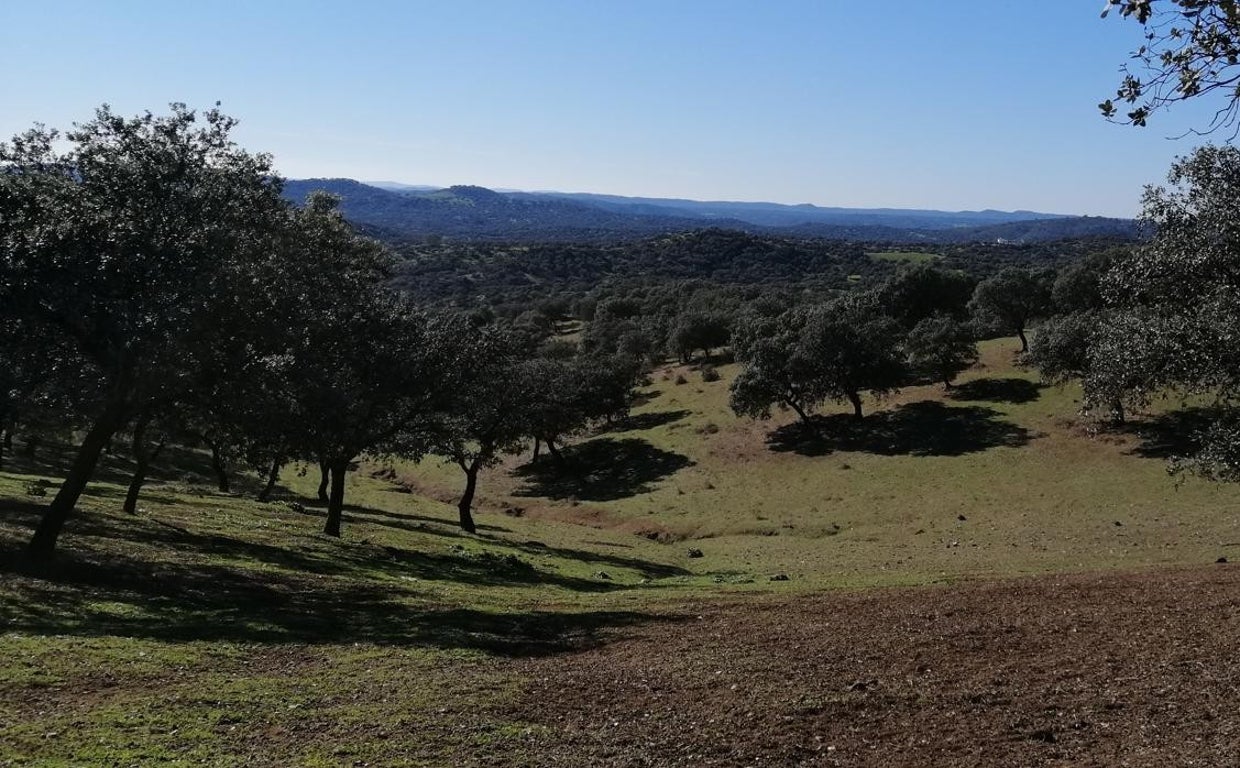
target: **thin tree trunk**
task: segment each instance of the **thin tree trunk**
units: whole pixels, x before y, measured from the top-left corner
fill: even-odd
[[[850,392],[846,395],[853,406],[854,412],[854,417],[859,420],[863,418],[863,405],[861,395],[857,392]]]
[[[794,411],[801,420],[808,426],[812,426],[812,422],[810,417],[806,411],[796,402],[791,400],[786,400],[785,404]]]
[[[324,533],[329,536],[337,537],[341,536],[341,529],[345,491],[345,479],[349,463],[349,459],[341,460],[337,459],[330,462],[328,469],[330,474],[330,492],[328,503],[327,518],[324,529]]]
[[[47,562],[54,552],[58,537],[92,475],[104,448],[115,431],[121,427],[125,421],[123,403],[111,403],[88,431],[57,494],[45,512],[26,549],[26,555],[30,562],[37,564]]]
[[[123,511],[131,515],[136,514],[138,497],[143,486],[152,456],[146,449],[145,440],[145,433],[150,420],[149,416],[144,414],[135,422],[131,443],[132,453],[135,460],[135,469],[130,482],[123,507]]]
[[[330,481],[330,470],[327,462],[320,459],[319,464],[321,475],[320,482],[317,493],[318,499],[322,502],[329,502],[328,490]]]
[[[1022,327],[1017,329],[1017,334],[1021,344],[1021,352],[1026,354],[1029,350],[1029,346],[1024,328]]]
[[[536,462],[540,457],[541,441],[538,437],[534,437],[532,461]]]
[[[221,493],[230,493],[230,482],[226,466],[223,459],[220,449],[219,444],[213,441],[207,441],[211,451],[211,464],[212,468],[216,474],[218,488]]]
[[[1125,409],[1122,400],[1117,398],[1112,402],[1111,409],[1111,417],[1114,424],[1123,425],[1126,420]]]
[[[276,457],[272,463],[267,478],[267,482],[264,488],[257,497],[259,501],[264,503],[268,501],[279,477],[279,472],[282,465],[282,458]]]
[[[41,438],[37,435],[31,435],[26,438],[23,454],[26,458],[32,459],[36,458],[38,448],[41,442]],[[107,447],[108,441],[104,441],[100,451]]]
[[[469,464],[459,462],[466,475],[466,485],[458,505],[460,527],[467,532],[472,534],[476,533],[476,526],[472,516],[471,509],[476,491],[479,466],[477,462]]]

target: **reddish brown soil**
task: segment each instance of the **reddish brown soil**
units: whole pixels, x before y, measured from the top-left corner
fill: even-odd
[[[1205,569],[1054,577],[948,587],[827,594],[780,602],[748,600],[691,607],[685,619],[624,629],[622,638],[576,654],[519,661],[522,678],[534,681],[509,716],[542,726],[522,757],[496,758],[500,763],[557,766],[1177,766],[1240,767],[1240,567],[1221,565]]]

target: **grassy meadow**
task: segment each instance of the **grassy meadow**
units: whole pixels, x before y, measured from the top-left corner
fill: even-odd
[[[435,460],[412,464],[368,459],[350,477],[343,539],[324,538],[315,472],[286,468],[276,501],[253,502],[257,479],[239,479],[237,494],[217,494],[195,452],[168,455],[133,517],[121,513],[127,461],[109,459],[62,537],[59,565],[45,578],[0,574],[0,765],[262,764],[267,765],[483,765],[499,754],[510,764],[536,764],[539,730],[511,707],[529,683],[510,663],[596,647],[614,632],[660,621],[705,601],[766,600],[808,591],[957,582],[1048,573],[1202,564],[1240,557],[1240,491],[1230,486],[1168,476],[1165,459],[1183,439],[1185,418],[1168,402],[1123,429],[1097,432],[1076,415],[1078,389],[1045,386],[1014,363],[1014,340],[984,343],[981,362],[947,392],[941,385],[913,386],[882,402],[868,402],[864,424],[828,408],[821,437],[810,438],[785,414],[766,422],[737,419],[727,407],[730,364],[714,383],[684,365],[657,371],[629,419],[575,441],[566,452],[572,471],[557,471],[551,458],[510,457],[482,478],[477,514],[481,535],[465,536],[454,525],[460,470]],[[0,549],[10,558],[28,536],[63,457],[51,449],[32,460],[13,456],[0,476]]]

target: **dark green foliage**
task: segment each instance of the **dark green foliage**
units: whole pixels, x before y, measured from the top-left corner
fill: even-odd
[[[976,285],[976,281],[960,271],[948,271],[929,264],[917,264],[904,269],[887,279],[879,289],[879,296],[886,312],[906,328],[911,329],[923,320],[938,315],[964,320],[968,315],[967,306]]]
[[[1090,372],[1090,354],[1091,340],[1102,321],[1102,313],[1097,311],[1083,311],[1049,318],[1036,329],[1030,348],[1029,361],[1039,372],[1044,380],[1055,383],[1084,378]]]
[[[857,419],[862,417],[861,392],[867,391],[876,396],[887,394],[899,388],[906,374],[901,348],[902,334],[898,324],[883,313],[875,298],[867,295],[850,295],[816,308],[809,313],[801,338],[805,356],[812,361],[815,375],[828,399],[850,401]]]
[[[1021,342],[1023,352],[1028,352],[1028,342],[1025,332],[1031,321],[1046,314],[1050,308],[1051,290],[1054,274],[1043,270],[1009,268],[979,283],[969,303],[969,309],[981,328],[994,328],[1003,332],[1017,335]]]
[[[701,351],[704,357],[709,357],[712,350],[728,345],[731,335],[729,318],[721,314],[711,314],[692,312],[681,316],[676,322],[669,337],[668,344],[671,352],[679,357],[682,362],[690,362],[695,351]]]
[[[1054,311],[1060,314],[1092,311],[1102,309],[1105,303],[1102,291],[1102,279],[1115,261],[1124,257],[1125,253],[1122,249],[1110,249],[1086,256],[1078,261],[1066,265],[1058,274],[1053,284],[1051,294]]]
[[[909,333],[906,341],[911,367],[932,376],[949,388],[956,376],[977,362],[978,356],[976,342],[969,327],[952,316],[941,314],[922,319]]]
[[[1115,264],[1105,279],[1105,290],[1112,307],[1091,343],[1090,370],[1085,382],[1088,403],[1100,405],[1125,401],[1139,404],[1169,390],[1215,399],[1228,419],[1240,389],[1240,348],[1233,333],[1240,325],[1240,198],[1234,192],[1240,185],[1240,150],[1232,147],[1203,147],[1174,164],[1168,176],[1169,186],[1147,189],[1143,212],[1158,232],[1151,242]],[[1233,428],[1221,427],[1206,434],[1196,461],[1186,463],[1213,477],[1231,477],[1227,458],[1236,454]]]
[[[30,545],[33,558],[48,557],[101,452],[115,432],[150,404],[176,398],[203,367],[200,350],[211,345],[217,331],[214,322],[218,299],[242,290],[250,266],[271,252],[273,224],[286,208],[268,158],[242,152],[228,138],[234,122],[214,109],[201,115],[174,104],[169,115],[124,119],[102,106],[93,119],[66,134],[63,146],[56,131],[37,127],[0,146],[0,162],[8,171],[0,175],[0,286],[0,302],[53,341],[48,350],[64,349],[98,373],[99,395],[85,420],[90,423],[76,461]]]
[[[825,400],[850,401],[857,419],[862,417],[861,392],[867,391],[880,396],[899,388],[906,373],[900,350],[901,333],[897,322],[883,314],[873,296],[850,295],[823,305],[794,309],[773,320],[752,320],[739,330],[736,356],[745,366],[732,384],[730,405],[737,414],[768,419],[772,405],[789,408],[809,424],[811,411]]]

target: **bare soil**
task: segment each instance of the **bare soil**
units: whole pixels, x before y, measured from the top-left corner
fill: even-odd
[[[687,607],[677,619],[624,629],[622,636],[576,654],[519,660],[525,691],[508,717],[537,725],[522,756],[495,756],[493,765],[621,766],[1236,766],[1240,761],[1240,567],[1219,564],[1209,568],[1045,577],[939,587],[822,594],[794,599],[711,602]]]

